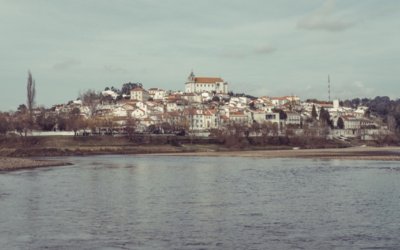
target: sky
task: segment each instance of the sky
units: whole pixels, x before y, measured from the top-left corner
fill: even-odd
[[[331,80],[331,98],[343,99],[361,97],[389,96],[396,99],[400,97],[400,0],[278,0],[137,0],[0,0],[0,111],[15,110],[19,104],[26,103],[26,81],[30,70],[36,83],[36,104],[48,107],[76,99],[79,94],[89,89],[100,91],[112,86],[119,88],[126,82],[141,82],[145,88],[158,87],[168,90],[184,90],[184,84],[192,69],[196,76],[221,77],[229,83],[229,91],[261,96],[299,95],[303,100],[309,98],[328,99],[328,74]]]

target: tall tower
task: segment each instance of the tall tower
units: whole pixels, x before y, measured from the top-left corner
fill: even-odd
[[[193,69],[187,79],[187,82],[185,84],[185,92],[187,93],[191,93],[195,92],[195,74],[194,76]]]
[[[193,72],[193,70],[192,70],[188,78],[188,82],[192,82],[193,81],[194,83],[195,77],[195,76]]]
[[[331,88],[330,81],[330,77],[328,74],[328,100],[330,103],[331,99]]]

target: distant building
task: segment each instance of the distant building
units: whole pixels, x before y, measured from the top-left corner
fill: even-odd
[[[148,91],[151,98],[153,98],[153,100],[163,100],[166,95],[166,91],[162,89],[156,88],[150,88]]]
[[[195,77],[194,73],[192,71],[185,84],[185,92],[188,93],[193,93],[212,92],[224,94],[228,94],[228,83],[223,80],[222,78],[214,77]]]
[[[237,111],[233,112],[230,112],[229,115],[229,120],[234,123],[246,125],[250,124],[249,123],[249,116],[242,111]]]
[[[293,112],[286,112],[287,117],[286,120],[285,124],[287,125],[300,126],[301,126],[301,115],[299,113]]]
[[[130,99],[132,100],[141,101],[141,102],[146,101],[150,98],[148,91],[140,87],[136,87],[130,91],[131,97]]]

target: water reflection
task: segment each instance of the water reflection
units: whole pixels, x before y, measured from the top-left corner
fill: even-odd
[[[67,158],[76,165],[57,168],[48,168],[0,174],[0,245],[5,249],[168,249],[277,249],[300,248],[310,249],[351,248],[400,248],[400,241],[397,236],[400,229],[400,197],[399,166],[394,162],[378,162],[360,161],[228,158],[218,157],[179,157],[125,156],[75,157]]]

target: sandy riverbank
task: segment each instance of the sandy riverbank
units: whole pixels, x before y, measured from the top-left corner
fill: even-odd
[[[211,150],[198,152],[170,152],[158,153],[154,151],[146,151],[146,155],[179,156],[202,156],[225,157],[251,157],[274,158],[303,158],[326,159],[360,160],[372,160],[395,161],[400,161],[400,147],[353,147],[349,148],[321,149],[277,150],[267,150],[220,151]],[[63,166],[67,165],[70,163],[60,161],[46,160],[37,160],[26,158],[0,157],[0,171],[10,171],[15,170],[36,168],[40,167]]]
[[[400,161],[400,147],[352,147],[350,148],[320,149],[309,149],[287,150],[268,150],[246,151],[205,152],[172,153],[154,154],[155,155],[191,156],[210,156],[233,157],[252,157],[275,158],[307,158],[330,159],[362,160],[377,160]]]
[[[69,165],[69,163],[64,162],[60,161],[48,160],[36,160],[24,158],[1,157],[0,157],[0,171],[9,171],[25,169],[30,169],[34,168],[45,167],[62,166]]]

